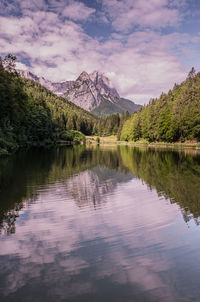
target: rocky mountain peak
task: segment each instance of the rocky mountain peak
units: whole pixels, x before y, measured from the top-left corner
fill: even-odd
[[[74,83],[72,87],[68,90],[64,96],[67,99],[72,102],[88,111],[92,111],[99,106],[103,102],[107,102],[108,106],[110,105],[112,107],[111,103],[114,104],[119,103],[120,97],[116,89],[112,87],[110,80],[102,73],[95,71],[89,74],[87,72],[83,71]]]
[[[112,86],[111,82],[104,74],[97,71],[95,71],[89,75],[91,80],[93,81],[95,85],[99,90],[101,94],[102,95],[103,95],[107,98],[109,97],[111,102],[115,101],[116,97],[118,100],[120,97],[116,89]]]
[[[18,71],[22,77],[31,79],[39,83],[56,94],[60,95],[84,109],[99,115],[107,115],[116,112],[120,113],[128,111],[132,113],[140,109],[141,106],[137,105],[132,102],[128,100],[122,99],[119,95],[117,91],[112,85],[110,81],[103,73],[96,71],[96,70],[89,74],[84,70],[75,81],[53,82],[49,81],[42,77],[39,77],[31,72],[27,70],[18,70]]]
[[[78,81],[85,81],[90,80],[89,74],[85,71],[83,71],[79,76],[77,80]]]
[[[72,86],[64,95],[64,97],[70,101],[81,107],[86,110],[91,111],[99,105],[101,101],[99,97],[99,92],[97,88],[87,72],[83,71],[77,79]]]
[[[96,84],[94,85],[102,84],[102,83],[110,88],[112,87],[110,80],[102,73],[98,72],[99,71],[95,71],[90,74],[89,75],[90,79]]]

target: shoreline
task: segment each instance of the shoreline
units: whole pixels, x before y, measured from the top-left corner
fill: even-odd
[[[94,138],[95,137],[91,137],[87,136],[86,144],[106,145],[107,144],[112,145],[110,144],[118,145],[133,146],[140,147],[157,148],[161,148],[180,149],[191,149],[200,150],[200,143],[181,143],[177,142],[175,143],[155,142],[150,143],[146,142],[131,142],[121,141],[117,141],[116,137],[113,136],[109,137],[100,137],[100,143],[97,143]]]
[[[84,142],[80,142],[66,141],[56,141],[58,142],[53,141],[51,142],[42,142],[34,143],[23,145],[19,145],[9,151],[8,151],[5,149],[0,148],[0,157],[3,157],[10,156],[15,153],[19,151],[21,149],[25,150],[33,147],[39,147],[56,146],[62,146],[67,145],[65,146],[76,145],[80,145],[85,144]]]
[[[2,157],[9,156],[18,151],[21,149],[27,149],[33,147],[57,146],[72,145],[78,145],[82,144],[89,145],[99,145],[97,146],[106,145],[120,145],[124,146],[141,147],[153,148],[176,149],[182,150],[187,149],[200,150],[200,143],[194,143],[196,144],[188,143],[169,143],[159,142],[155,143],[155,142],[150,143],[144,142],[135,142],[117,141],[116,137],[115,136],[107,137],[100,137],[100,142],[97,142],[96,139],[97,137],[92,136],[94,137],[87,136],[86,138],[86,142],[85,143],[81,142],[59,141],[55,142],[47,142],[49,143],[42,142],[25,145],[18,146],[17,148],[13,150],[8,152],[7,150],[1,149],[0,150],[0,157]]]

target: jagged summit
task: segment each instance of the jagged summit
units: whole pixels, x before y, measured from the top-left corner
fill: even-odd
[[[101,94],[103,94],[107,96],[110,94],[112,94],[112,96],[116,98],[120,98],[120,97],[116,89],[114,88],[113,87],[111,82],[104,74],[97,71],[95,71],[89,75],[91,79],[97,87],[97,88],[101,90]]]
[[[94,71],[89,75],[92,81],[97,85],[101,83],[103,83],[109,87],[112,88],[112,85],[109,79],[102,73],[97,71]]]
[[[89,74],[84,71],[80,75],[71,87],[67,91],[64,95],[65,98],[79,106],[98,115],[105,116],[114,113],[121,113],[127,111],[131,113],[137,111],[142,107],[128,100],[120,98],[120,97],[117,91],[112,85],[109,79],[101,72],[95,71]]]
[[[141,105],[137,105],[133,102],[120,97],[117,91],[112,85],[109,79],[102,73],[96,70],[89,74],[85,71],[82,72],[75,81],[53,82],[47,80],[43,77],[39,77],[35,75],[31,72],[26,70],[18,70],[18,71],[22,77],[29,78],[39,83],[56,94],[60,95],[79,106],[86,110],[102,116],[107,115],[114,113],[120,113],[128,111],[132,114],[133,112],[138,111],[141,107]]]
[[[86,80],[90,78],[88,73],[86,71],[82,71],[84,72],[80,72],[82,73],[78,76],[84,80],[85,78]]]
[[[64,95],[65,98],[79,106],[88,111],[92,111],[94,109],[99,105],[101,101],[99,97],[99,92],[97,88],[87,72],[83,71],[77,79],[70,88],[71,89],[68,89]]]

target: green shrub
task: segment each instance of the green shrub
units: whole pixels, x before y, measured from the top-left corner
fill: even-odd
[[[68,130],[66,130],[62,132],[61,131],[60,138],[65,141],[72,142],[74,137],[72,131]]]
[[[96,139],[97,144],[100,144],[100,138],[99,135]]]
[[[86,142],[86,138],[84,134],[78,131],[74,130],[66,130],[64,131],[60,134],[60,138],[65,141],[70,142],[80,143],[81,142],[85,143]]]
[[[84,143],[86,142],[86,138],[84,134],[80,132],[75,130],[71,130],[70,132],[72,133],[73,137],[73,141],[77,143],[83,142]]]

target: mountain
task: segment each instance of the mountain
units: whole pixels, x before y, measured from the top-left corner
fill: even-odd
[[[124,99],[120,97],[116,89],[112,87],[112,86],[108,78],[103,75],[103,74],[96,71],[90,74],[84,71],[71,86],[64,95],[65,98],[88,111],[89,111],[100,116],[104,116],[115,113],[122,113],[128,111],[132,114],[133,113],[138,111],[142,107],[141,105],[137,105],[129,100]]]
[[[132,114],[135,112],[137,112],[144,106],[136,104],[128,99],[120,98],[121,99],[116,99],[116,100],[115,104],[113,101],[113,103],[108,100],[104,99],[100,104],[100,105],[93,110],[91,112],[99,116],[106,116],[115,113],[123,113],[127,111]]]
[[[29,72],[23,73],[23,78],[18,74],[14,72],[10,72],[0,65],[0,155],[11,152],[21,146],[44,143],[45,142],[57,142],[61,140],[76,141],[84,138],[77,130],[86,135],[118,135],[118,131],[122,128],[123,124],[130,115],[126,113],[121,115],[110,115],[105,118],[100,118],[62,97],[57,95],[42,85],[48,86],[52,85],[43,78],[40,78]],[[59,85],[54,85],[54,89],[58,89]],[[25,76],[30,78],[25,78]]]
[[[55,83],[45,79],[44,77],[39,77],[28,71],[20,70],[16,70],[22,77],[30,79],[35,81],[42,85],[56,94],[65,98],[69,101],[84,109],[100,116],[104,116],[109,115],[115,113],[122,113],[128,111],[132,114],[133,113],[138,111],[143,106],[138,105],[131,101],[120,97],[117,91],[111,84],[109,79],[101,73],[96,71],[90,74],[84,71],[80,75],[75,81],[67,81]]]
[[[27,70],[19,70],[18,68],[17,72],[24,78],[26,78],[34,81],[45,87],[54,93],[59,96],[61,96],[73,85],[74,81],[72,81],[56,82],[55,83],[48,80],[43,77],[39,77],[31,72]]]
[[[21,77],[13,72],[9,72],[0,65],[0,154],[6,154],[21,146],[36,144],[47,142],[56,142],[60,140],[66,140],[71,141],[75,132],[70,130],[78,130],[85,134],[90,135],[95,133],[98,134],[98,118],[89,112],[81,108],[61,97],[56,95],[36,81],[34,81],[39,79],[31,75],[34,80],[24,78]],[[41,82],[46,80],[39,78]],[[102,122],[102,127],[104,127]]]

